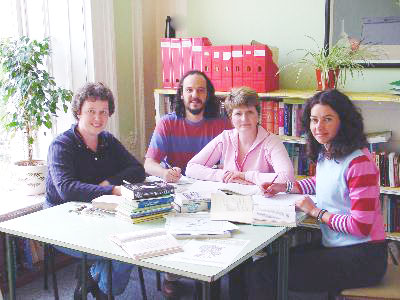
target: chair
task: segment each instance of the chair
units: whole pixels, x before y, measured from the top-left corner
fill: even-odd
[[[348,289],[344,290],[340,293],[340,297],[345,300],[368,299],[372,299],[376,300],[383,299],[400,299],[400,269],[398,265],[389,264],[387,271],[381,283],[377,285],[363,288]]]

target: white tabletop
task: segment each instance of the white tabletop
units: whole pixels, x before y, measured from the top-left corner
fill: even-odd
[[[45,195],[43,194],[32,196],[28,196],[21,193],[15,190],[16,191],[2,191],[0,195],[0,222],[6,221],[30,213],[41,210],[45,201]]]
[[[112,234],[157,227],[165,225],[163,220],[134,224],[119,219],[110,214],[103,217],[83,215],[68,211],[83,203],[70,202],[61,205],[46,209],[11,220],[0,223],[0,231],[10,234],[77,250],[84,252],[122,261],[136,265],[160,271],[167,272],[186,277],[207,282],[215,281],[282,235],[287,231],[287,227],[274,227],[243,225],[239,225],[240,229],[233,237],[250,241],[228,268],[197,265],[166,260],[163,256],[150,258],[142,260],[135,260],[131,258],[118,246],[107,238]]]

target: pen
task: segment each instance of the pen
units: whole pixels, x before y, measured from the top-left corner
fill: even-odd
[[[270,184],[270,186],[274,183],[278,176],[278,173],[274,178]]]
[[[165,166],[169,169],[173,169],[173,167],[166,161],[164,161]]]

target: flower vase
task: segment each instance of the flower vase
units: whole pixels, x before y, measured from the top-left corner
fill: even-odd
[[[321,70],[320,69],[316,69],[317,86],[317,90],[321,91],[324,90],[336,88],[340,72],[340,68],[334,69],[336,70],[330,69],[328,72],[328,78],[325,78],[325,73]]]

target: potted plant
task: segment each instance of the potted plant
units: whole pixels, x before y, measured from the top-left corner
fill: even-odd
[[[298,62],[287,65],[281,68],[279,72],[289,66],[298,66],[297,77],[296,81],[297,83],[305,66],[313,66],[315,70],[317,79],[317,90],[324,90],[330,88],[336,88],[338,84],[345,85],[349,73],[352,78],[356,73],[362,75],[363,69],[362,63],[368,64],[368,60],[375,58],[378,56],[377,50],[372,51],[368,45],[362,45],[360,41],[350,38],[342,38],[335,44],[328,49],[326,46],[320,47],[314,38],[308,36],[308,38],[312,39],[316,45],[316,49],[297,49],[293,51],[303,51],[305,54]]]
[[[19,131],[23,134],[25,147],[26,159],[15,163],[18,166],[25,166],[27,170],[25,175],[17,176],[18,183],[28,183],[27,187],[23,188],[19,185],[18,190],[25,190],[26,194],[38,194],[44,192],[44,183],[46,168],[44,161],[33,160],[33,145],[36,133],[41,127],[52,128],[52,117],[56,117],[57,110],[62,109],[65,113],[68,109],[67,103],[72,100],[72,92],[57,86],[54,80],[46,70],[45,64],[50,54],[49,39],[47,38],[42,41],[31,40],[27,37],[22,37],[18,39],[5,39],[0,42],[0,98],[4,107],[0,119],[1,123],[6,130],[15,133]]]

